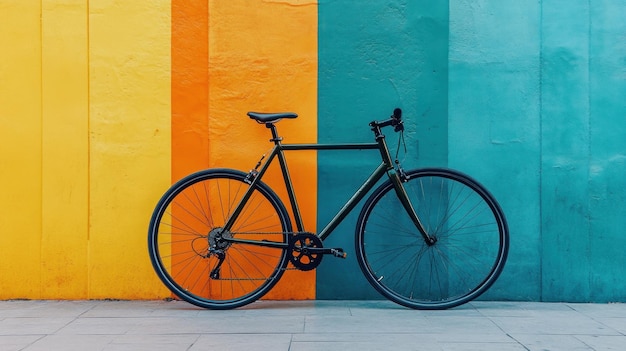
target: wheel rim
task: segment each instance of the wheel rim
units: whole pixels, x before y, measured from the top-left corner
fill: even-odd
[[[232,229],[223,234],[221,228],[248,186],[239,175],[209,173],[203,177],[191,179],[165,195],[157,209],[151,225],[152,237],[150,241],[153,264],[160,278],[174,294],[191,303],[207,308],[232,308],[254,301],[266,293],[280,277],[287,262],[286,250],[243,244],[228,244],[219,237],[233,237],[250,240],[268,240],[286,243],[286,233],[289,225],[280,204],[276,203],[269,191],[261,186],[252,195]],[[218,266],[218,279],[210,278]],[[224,258],[220,265],[220,257],[222,253]]]
[[[367,216],[360,221],[362,235],[357,235],[357,248],[362,258],[361,267],[372,285],[388,298],[407,306],[417,308],[447,308],[461,304],[477,297],[492,285],[499,274],[506,258],[508,243],[506,232],[506,224],[497,204],[483,188],[451,173],[423,172],[411,174],[411,179],[405,186],[413,204],[428,233],[436,238],[435,245],[427,245],[400,205],[391,184],[373,195],[375,199],[368,203],[364,209]]]

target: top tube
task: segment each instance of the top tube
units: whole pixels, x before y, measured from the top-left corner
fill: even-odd
[[[281,148],[284,150],[359,150],[374,149],[378,149],[379,147],[378,143],[347,143],[345,144],[281,144]]]

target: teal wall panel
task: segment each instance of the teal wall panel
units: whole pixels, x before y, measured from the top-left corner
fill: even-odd
[[[499,201],[507,216],[512,237],[508,263],[499,281],[485,294],[484,299],[559,301],[626,302],[626,235],[622,234],[626,223],[626,17],[626,0],[573,1],[457,0],[425,2],[401,1],[319,1],[319,138],[320,142],[370,141],[369,120],[386,118],[395,105],[405,109],[409,155],[404,162],[407,168],[423,166],[446,166],[464,171],[485,185]],[[318,227],[322,227],[375,166],[363,152],[351,154],[319,153]],[[317,298],[373,298],[378,297],[363,279],[353,255],[345,262],[328,257],[318,269]],[[355,213],[325,244],[345,248],[352,255]]]
[[[527,2],[492,0],[478,1],[450,1],[449,84],[449,166],[467,173],[486,186],[500,203],[507,217],[511,236],[510,252],[507,264],[499,280],[486,294],[484,298],[528,300],[536,298],[540,294],[541,260],[540,233],[540,92],[539,69],[540,10],[537,4]]]
[[[409,0],[383,1],[336,1],[320,0],[319,5],[319,21],[318,140],[322,142],[368,142],[374,140],[367,124],[372,120],[388,118],[395,107],[403,108],[406,121],[406,137],[409,154],[404,163],[408,169],[420,165],[445,165],[447,154],[447,64],[448,2],[443,0],[426,2]],[[377,151],[323,152],[318,152],[318,228],[323,227],[378,164]],[[325,245],[344,248],[349,255],[346,261],[327,257],[317,270],[317,298],[369,298],[378,296],[361,275],[354,256],[354,231],[358,209],[326,240]],[[395,134],[388,131],[389,144],[395,145]]]
[[[601,0],[593,1],[590,11],[589,65],[590,145],[590,164],[589,191],[590,211],[588,215],[590,223],[589,252],[591,301],[626,301],[626,255],[624,251],[626,244],[626,236],[623,229],[626,225],[626,20],[626,0]]]
[[[567,6],[558,1],[547,1],[542,3],[541,74],[542,89],[541,112],[542,129],[541,138],[541,176],[542,272],[542,300],[555,301],[567,296],[569,301],[588,301],[590,294],[590,258],[588,254],[590,248],[589,195],[590,117],[589,96],[589,30],[590,6],[588,2],[576,1]]]

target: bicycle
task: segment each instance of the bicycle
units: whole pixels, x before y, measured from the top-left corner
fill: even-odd
[[[151,262],[159,278],[174,295],[192,304],[208,309],[229,309],[243,306],[259,299],[275,285],[287,269],[312,270],[318,266],[325,255],[346,258],[344,249],[323,247],[323,242],[349,213],[370,193],[358,217],[355,235],[356,259],[368,282],[383,296],[401,305],[416,309],[442,309],[454,307],[475,299],[491,287],[502,271],[508,254],[509,234],[505,216],[496,200],[482,185],[463,173],[445,168],[427,168],[405,171],[396,157],[393,161],[382,129],[389,126],[398,133],[398,151],[404,141],[402,111],[397,107],[389,119],[369,123],[376,142],[345,144],[283,144],[275,124],[281,120],[297,118],[296,113],[247,113],[250,118],[271,130],[273,146],[267,157],[263,155],[253,169],[247,173],[231,169],[206,169],[189,175],[172,185],[160,199],[151,217],[148,239]],[[305,231],[284,153],[299,150],[379,150],[382,162],[323,229],[317,234]],[[280,198],[261,180],[274,159],[278,159],[296,228],[294,232],[289,213]],[[389,177],[379,184],[385,174]]]

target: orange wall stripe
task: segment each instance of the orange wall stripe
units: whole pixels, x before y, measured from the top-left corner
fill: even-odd
[[[279,111],[294,110],[300,114],[298,121],[282,121],[279,130],[292,142],[315,142],[317,138],[317,4],[298,0],[259,3],[252,6],[246,0],[218,1],[194,1],[172,0],[172,182],[176,181],[194,171],[208,167],[228,167],[246,171],[253,167],[260,155],[270,147],[268,130],[250,120],[245,114],[249,110]],[[314,151],[288,155],[307,231],[315,231],[317,184],[316,159]],[[271,299],[303,299],[315,297],[315,273],[289,271],[267,297]],[[286,197],[274,171],[265,179],[285,201]]]
[[[208,17],[208,2],[203,0],[171,0],[171,59],[172,63],[171,84],[171,106],[172,110],[171,121],[171,171],[172,183],[195,171],[208,167]],[[177,246],[173,245],[172,250],[177,251]]]
[[[317,138],[317,2],[293,0],[255,2],[252,7],[249,0],[209,1],[209,63],[210,109],[209,118],[211,127],[209,131],[210,165],[214,167],[228,167],[247,171],[254,167],[260,156],[271,147],[269,130],[248,118],[245,112],[253,110],[263,112],[292,111],[299,113],[297,120],[281,120],[277,125],[285,143],[315,142]],[[290,152],[287,157],[307,231],[315,232],[317,196],[317,167],[315,151],[307,152]],[[267,295],[267,299],[306,299],[315,297],[315,272],[288,271],[274,289]],[[277,193],[288,207],[288,200],[279,170],[274,169],[263,178]]]
[[[208,111],[209,107],[208,96],[208,42],[208,2],[204,0],[172,0],[172,28],[171,49],[172,71],[171,85],[172,127],[172,178],[173,182],[196,170],[208,167]]]

